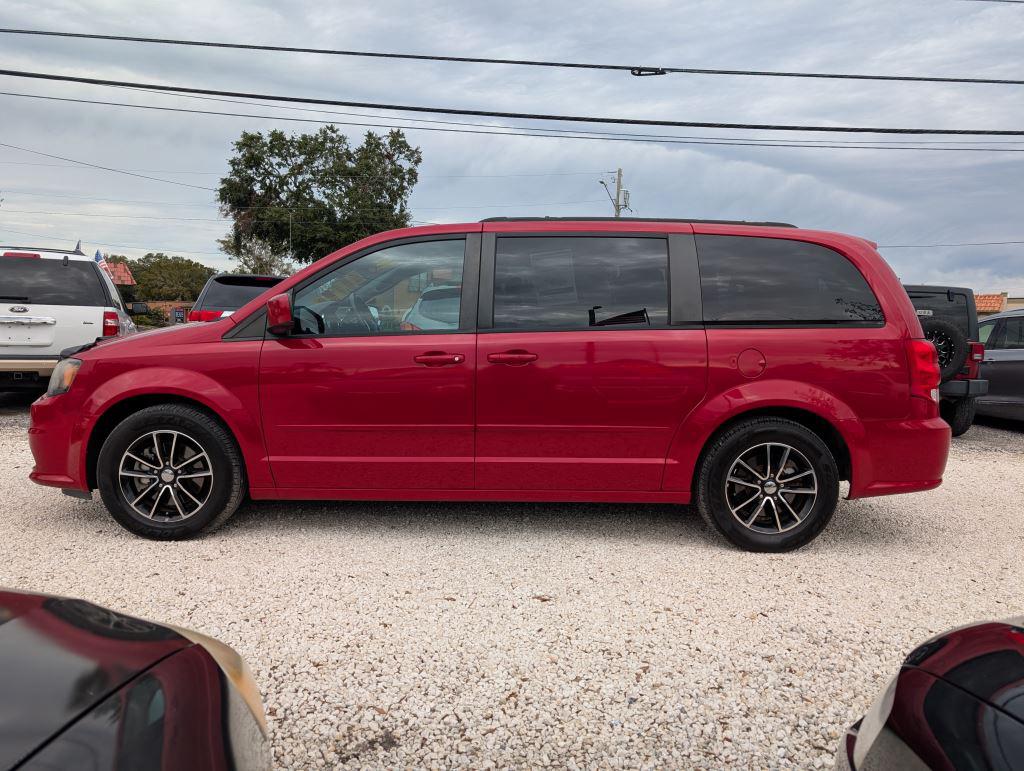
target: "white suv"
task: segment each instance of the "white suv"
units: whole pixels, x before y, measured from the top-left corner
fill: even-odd
[[[9,247],[0,245],[0,391],[29,388],[44,388],[63,349],[94,342],[97,338],[130,334],[136,329],[114,283],[96,261],[78,250],[71,252],[41,248]]]

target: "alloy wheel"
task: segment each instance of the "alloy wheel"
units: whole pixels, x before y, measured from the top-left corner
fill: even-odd
[[[209,455],[197,440],[185,433],[174,430],[156,430],[144,434],[133,441],[121,458],[118,470],[118,477],[121,491],[129,505],[140,516],[159,522],[179,522],[193,516],[209,499],[213,486],[213,468]]]
[[[941,331],[936,330],[932,330],[925,335],[928,341],[932,343],[936,350],[940,367],[944,368],[949,365],[952,359],[954,351],[954,342],[948,335]]]
[[[818,480],[813,467],[805,455],[791,445],[770,442],[756,445],[741,452],[730,466],[725,483],[725,500],[734,518],[747,528],[756,532],[770,534],[783,533],[799,525],[812,511],[818,495]]]

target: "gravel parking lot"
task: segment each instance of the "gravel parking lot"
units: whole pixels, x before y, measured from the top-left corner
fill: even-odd
[[[281,768],[457,766],[488,767],[829,767],[841,732],[861,715],[908,650],[934,632],[969,621],[1024,613],[1021,577],[1024,434],[1011,424],[977,426],[954,444],[944,487],[929,493],[842,503],[825,535],[800,552],[775,556],[737,552],[706,531],[694,511],[668,506],[499,504],[249,503],[216,535],[185,543],[152,543],[129,535],[110,519],[99,502],[80,502],[28,483],[27,398],[0,397],[0,438],[3,551],[0,585],[77,596],[126,612],[202,630],[231,644],[249,661],[263,692],[271,723],[275,764]]]

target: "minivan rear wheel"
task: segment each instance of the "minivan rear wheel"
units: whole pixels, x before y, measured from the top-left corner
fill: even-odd
[[[125,419],[113,429],[102,446],[97,462],[97,481],[103,502],[116,521],[131,532],[148,538],[168,540],[188,538],[202,531],[211,531],[222,525],[232,515],[244,496],[244,465],[235,441],[220,423],[205,412],[185,405],[167,404],[142,409]]]
[[[747,420],[730,428],[715,440],[704,455],[698,478],[697,505],[703,519],[736,546],[750,551],[781,552],[799,548],[814,539],[828,523],[837,506],[839,490],[837,465],[829,448],[813,431],[791,420],[767,417]]]

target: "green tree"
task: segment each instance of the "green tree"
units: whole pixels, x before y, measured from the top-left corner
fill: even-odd
[[[191,301],[195,300],[209,277],[216,273],[213,269],[193,260],[179,256],[169,256],[162,253],[149,253],[137,260],[127,259],[126,261],[137,283],[136,294],[140,300],[164,300]]]
[[[233,238],[218,239],[218,243],[223,251],[228,254],[235,260],[236,266],[233,272],[243,274],[253,274],[287,276],[295,272],[297,266],[284,255],[276,252],[266,241],[250,237],[241,239],[237,244]]]
[[[300,262],[311,262],[339,248],[382,230],[404,227],[409,225],[408,197],[417,181],[422,152],[408,144],[402,130],[391,130],[385,137],[368,131],[362,144],[356,147],[332,124],[313,134],[287,135],[279,129],[264,133],[244,132],[234,144],[228,175],[221,179],[218,196],[223,216],[233,219],[230,253],[239,254],[247,240],[259,242],[273,254],[286,255]]]

